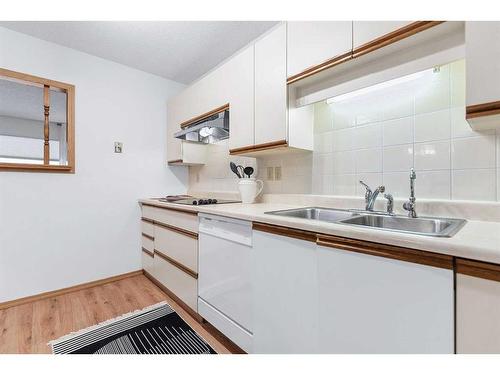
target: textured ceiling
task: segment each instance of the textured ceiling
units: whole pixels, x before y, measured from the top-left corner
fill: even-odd
[[[203,75],[251,41],[275,25],[278,22],[244,21],[153,21],[147,22],[91,21],[12,21],[10,22],[0,22],[1,26],[42,39],[62,45],[183,83],[189,83]]]

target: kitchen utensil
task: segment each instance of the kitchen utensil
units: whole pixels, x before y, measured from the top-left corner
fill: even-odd
[[[251,167],[246,167],[244,168],[244,172],[248,177],[249,179],[254,172],[254,169]]]
[[[238,168],[234,162],[230,162],[230,168],[232,172],[238,176],[238,178],[242,178],[242,176],[241,176],[239,171]]]
[[[244,167],[240,165],[237,165],[237,169],[241,178],[245,178]]]

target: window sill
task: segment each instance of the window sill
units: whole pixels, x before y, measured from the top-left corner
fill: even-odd
[[[58,173],[74,173],[74,166],[45,165],[29,164],[15,163],[0,163],[0,171],[27,172],[35,172]]]

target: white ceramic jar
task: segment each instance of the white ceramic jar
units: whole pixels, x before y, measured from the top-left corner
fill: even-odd
[[[238,188],[239,187],[241,198],[242,203],[254,203],[258,195],[262,192],[263,186],[263,181],[252,178],[243,178],[239,180]]]

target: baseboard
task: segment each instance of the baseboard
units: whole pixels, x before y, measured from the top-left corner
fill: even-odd
[[[29,296],[17,299],[0,303],[0,310],[43,299],[56,297],[64,294],[74,292],[93,287],[97,286],[136,276],[144,274],[142,270],[138,270],[110,277],[89,282],[80,284],[73,286]]]
[[[231,353],[236,354],[248,354],[231,340],[216,328],[208,322],[200,315],[191,308],[186,304],[170,290],[149,273],[147,271],[143,270],[144,275],[154,284],[166,294],[186,311],[190,315],[196,320],[202,324],[205,329],[228,349]]]

